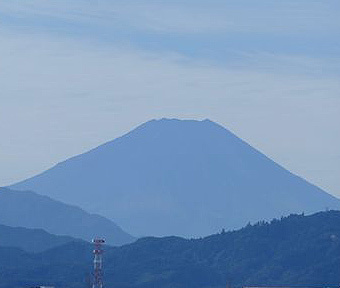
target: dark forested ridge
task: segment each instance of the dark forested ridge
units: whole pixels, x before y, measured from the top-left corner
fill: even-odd
[[[83,241],[67,236],[59,236],[48,233],[41,229],[30,229],[19,227],[11,227],[0,224],[0,247],[14,247],[22,249],[28,252],[32,252],[36,253],[45,251],[55,247],[63,245],[70,242],[79,241]]]
[[[204,238],[188,240],[176,237],[154,238],[143,238],[132,244],[116,248],[106,247],[105,258],[105,287],[128,288],[166,287],[191,288],[226,287],[227,284],[237,288],[244,285],[338,285],[340,281],[340,211],[330,211],[316,214],[311,216],[295,215],[268,223],[258,223],[233,232],[224,232]],[[92,268],[92,247],[87,243],[71,243],[39,254],[29,254],[17,249],[0,247],[0,267],[1,275],[0,288],[28,287],[34,284],[52,284],[58,287],[76,288],[85,287],[87,278]]]

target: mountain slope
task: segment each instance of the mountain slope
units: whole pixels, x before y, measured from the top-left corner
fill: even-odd
[[[70,242],[81,241],[71,237],[65,236],[58,236],[48,233],[41,229],[30,229],[19,227],[11,227],[3,225],[0,225],[0,246],[5,247],[14,247],[19,248],[28,252],[36,253],[45,251],[55,247],[60,246]]]
[[[98,215],[90,214],[79,208],[56,201],[48,197],[39,195],[33,192],[29,192],[15,191],[4,188],[0,188],[0,224],[17,227],[35,228],[39,228],[56,235],[66,235],[90,241],[97,236],[105,237],[108,243],[112,245],[120,245],[133,242],[134,238],[125,232],[119,227],[111,221]]]
[[[30,189],[68,203],[79,205],[89,211],[99,213],[118,222],[125,229],[137,235],[167,235],[198,236],[212,234],[224,227],[231,228],[241,227],[249,222],[302,212],[311,213],[326,209],[339,209],[340,201],[283,168],[221,126],[209,120],[199,121],[162,119],[147,122],[124,136],[83,154],[65,161],[37,176],[12,186],[20,190]]]
[[[105,287],[137,288],[157,287],[196,288],[225,288],[227,283],[233,287],[243,287],[249,285],[326,287],[337,287],[340,282],[340,211],[328,211],[311,216],[293,215],[280,220],[248,226],[238,231],[217,234],[202,239],[188,240],[176,237],[156,238],[143,238],[134,243],[116,248],[105,247],[104,262],[104,279]],[[0,247],[1,288],[24,287],[45,284],[72,288],[85,287],[85,281],[92,269],[92,246],[87,243],[71,243],[34,255]],[[4,260],[10,258],[10,263]]]

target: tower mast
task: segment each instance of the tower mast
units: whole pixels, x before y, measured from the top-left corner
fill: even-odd
[[[102,257],[103,251],[102,246],[105,242],[105,240],[104,239],[96,238],[97,239],[93,239],[94,247],[93,254],[94,252],[94,279],[92,288],[103,288],[103,277],[102,268],[103,264],[102,261]]]

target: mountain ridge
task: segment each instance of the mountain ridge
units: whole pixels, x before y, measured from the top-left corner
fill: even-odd
[[[63,236],[69,236],[82,239],[86,241],[91,241],[95,236],[105,237],[108,243],[112,245],[120,245],[132,242],[136,239],[125,232],[113,222],[99,215],[90,214],[74,205],[69,205],[55,200],[48,196],[38,194],[31,191],[16,191],[5,188],[0,188],[0,224],[13,227],[22,227],[32,229],[42,229],[52,234]]]
[[[63,245],[70,242],[78,242],[84,240],[77,239],[67,236],[59,236],[49,233],[42,229],[32,229],[21,227],[12,227],[0,224],[0,247],[12,247],[21,249],[27,252],[36,253],[40,253],[55,247]]]

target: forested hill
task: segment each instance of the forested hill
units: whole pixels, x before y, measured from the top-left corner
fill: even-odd
[[[221,288],[226,286],[239,287],[246,285],[312,285],[331,286],[340,284],[340,211],[330,211],[316,214],[311,216],[295,215],[268,223],[260,223],[232,232],[224,232],[204,238],[188,240],[176,237],[154,238],[143,238],[132,244],[116,248],[107,247],[104,258],[105,276],[105,287],[130,288],[158,287],[165,288]],[[0,261],[0,271],[2,271],[0,287],[18,287],[19,283],[27,285],[46,284],[72,288],[84,287],[86,278],[92,267],[91,245],[82,243],[73,243],[39,254],[29,254],[14,250],[0,249],[0,259],[11,258],[9,268],[7,261]],[[15,277],[11,276],[15,270]]]
[[[64,245],[70,242],[82,241],[83,240],[73,238],[68,236],[59,236],[48,233],[41,229],[29,229],[21,227],[11,227],[0,224],[0,247],[14,247],[19,248],[25,251],[30,252],[36,253],[45,251],[53,248],[59,246]]]

